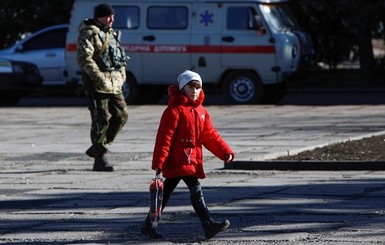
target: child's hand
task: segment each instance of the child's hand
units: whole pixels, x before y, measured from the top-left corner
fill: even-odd
[[[234,157],[233,158],[233,154],[229,154],[225,156],[225,163],[229,163],[233,161]]]
[[[158,176],[160,176],[162,171],[159,169],[155,169],[157,177]]]

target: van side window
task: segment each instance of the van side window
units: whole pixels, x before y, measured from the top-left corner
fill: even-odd
[[[115,17],[113,25],[114,30],[115,29],[138,29],[139,25],[139,8],[135,6],[113,6],[115,13]]]
[[[147,19],[147,27],[150,29],[186,29],[188,25],[188,10],[186,7],[166,6],[153,6],[148,8]]]
[[[256,22],[257,16],[256,10],[252,7],[248,7],[244,6],[246,7],[229,7],[227,11],[227,28],[230,30],[255,30],[259,28],[259,27]]]

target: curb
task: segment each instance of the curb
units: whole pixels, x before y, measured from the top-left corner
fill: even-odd
[[[352,160],[332,161],[308,160],[310,161],[300,160],[268,160],[254,161],[240,160],[224,164],[224,169],[253,170],[279,170],[288,171],[292,170],[301,171],[363,171],[381,171],[385,170],[385,161],[356,161]],[[361,139],[385,134],[385,131],[378,131],[378,132],[352,137],[342,140],[299,149],[292,150],[290,151],[291,155],[295,155],[307,150],[314,150],[315,148],[319,148],[349,141],[353,141]],[[282,153],[275,153],[275,155],[270,155],[268,159],[275,158],[285,155]]]
[[[231,163],[224,164],[224,169],[251,170],[282,170],[287,171],[291,170],[304,171],[360,171],[364,170],[377,171],[381,171],[385,170],[385,162],[381,161],[375,161],[377,162],[369,161],[235,161]]]

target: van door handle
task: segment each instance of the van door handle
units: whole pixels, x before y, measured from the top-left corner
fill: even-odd
[[[222,41],[228,42],[232,42],[236,39],[232,36],[225,36],[227,37],[222,37]]]
[[[147,35],[149,36],[144,36],[142,39],[145,41],[154,41],[155,40],[155,36],[151,35]]]

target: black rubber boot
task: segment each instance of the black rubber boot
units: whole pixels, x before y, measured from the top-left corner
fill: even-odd
[[[104,171],[109,172],[114,171],[114,169],[112,165],[108,162],[104,154],[103,155],[97,156],[95,156],[94,164],[93,169],[93,171]]]
[[[228,226],[229,228],[230,222],[227,220],[226,220],[222,222],[217,222],[213,220],[203,225],[204,227],[204,231],[206,239],[209,239],[213,237],[220,232],[227,230]]]
[[[142,234],[147,235],[148,235],[150,239],[159,239],[164,238],[162,237],[164,236],[157,232],[156,227],[157,226],[153,226],[149,218],[149,214],[148,214],[145,220],[143,225],[140,230]]]
[[[224,231],[229,227],[230,223],[228,220],[226,220],[222,222],[218,222],[214,220],[210,217],[209,212],[205,203],[203,196],[202,191],[200,191],[190,196],[192,205],[200,220],[204,229],[204,233],[207,240],[213,237],[220,232]]]

